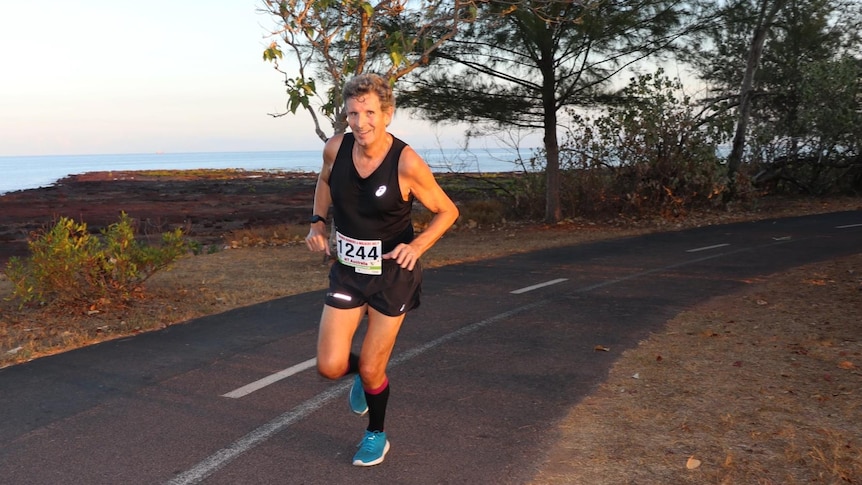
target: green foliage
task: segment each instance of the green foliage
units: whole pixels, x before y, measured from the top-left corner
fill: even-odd
[[[517,161],[523,170],[504,187],[504,191],[497,191],[497,197],[504,196],[508,198],[508,203],[505,207],[505,216],[514,220],[539,220],[544,217],[547,189],[547,181],[544,170],[545,166],[541,150],[526,160]],[[565,178],[565,172],[560,175]]]
[[[862,63],[849,57],[837,60],[815,60],[802,66],[794,89],[796,101],[792,110],[780,117],[778,123],[760,123],[753,127],[749,162],[757,172],[754,182],[764,189],[776,193],[823,195],[846,195],[862,193],[862,100],[862,86],[859,82],[862,77]]]
[[[460,207],[461,219],[467,222],[468,225],[475,224],[481,227],[488,227],[506,221],[506,208],[504,202],[498,199],[480,199],[467,201]]]
[[[289,99],[287,107],[290,112],[294,114],[301,105],[304,109],[308,109],[310,105],[310,100],[316,93],[315,83],[313,79],[306,80],[300,77],[298,77],[291,82],[287,81],[285,82]]]
[[[275,69],[284,74],[288,99],[285,113],[273,115],[296,114],[299,108],[311,116],[318,137],[325,141],[328,137],[318,114],[328,121],[335,133],[343,132],[347,126],[340,91],[347,79],[357,73],[377,72],[393,82],[417,68],[427,65],[432,52],[458,31],[462,24],[469,23],[475,13],[471,0],[422,0],[418,2],[403,2],[352,0],[263,0],[263,11],[274,17],[280,28],[272,35],[280,37],[263,51],[264,61],[273,63]],[[286,47],[297,66],[287,71],[278,66],[284,54],[280,45]],[[312,72],[318,77],[318,85],[313,81]]]
[[[99,237],[90,233],[86,224],[63,217],[50,230],[34,233],[28,243],[30,255],[27,259],[12,258],[7,265],[6,274],[14,286],[12,294],[23,303],[52,304],[62,306],[73,305],[100,306],[116,301],[127,302],[150,276],[169,265],[185,253],[189,247],[181,229],[163,233],[161,246],[155,247],[136,241],[133,220],[122,212],[119,221],[102,230]]]
[[[504,220],[525,220],[533,218],[543,211],[544,203],[541,199],[544,192],[544,178],[542,173],[536,169],[536,158],[520,162],[523,172],[489,173],[480,174],[452,173],[437,179],[444,191],[460,202],[459,207],[462,221],[467,222],[472,221],[480,225],[492,225]]]
[[[681,215],[691,208],[719,203],[717,196],[725,189],[724,171],[716,148],[728,139],[732,125],[728,119],[719,116],[702,121],[689,97],[680,97],[681,85],[666,78],[661,70],[653,75],[645,75],[634,79],[620,94],[625,101],[593,120],[575,115],[560,153],[561,194],[564,217],[608,215],[640,216],[657,213],[667,216]],[[542,188],[534,178],[526,177],[523,191],[535,200],[542,196]]]
[[[586,172],[586,184],[579,184],[579,191],[585,196],[573,202],[572,210],[582,209],[586,202],[600,205],[596,209],[606,210],[611,209],[624,214],[641,214],[657,211],[665,215],[678,215],[690,207],[711,203],[724,189],[723,173],[717,154],[717,146],[729,138],[730,123],[719,117],[703,123],[693,108],[693,103],[689,97],[679,95],[682,89],[681,83],[668,80],[660,69],[655,75],[644,75],[634,79],[621,93],[626,104],[609,109],[607,116],[598,118],[591,129],[572,131],[564,165],[582,175]]]
[[[273,62],[279,59],[283,59],[283,53],[276,43],[272,42],[268,48],[264,50],[263,55],[263,60],[269,62]]]
[[[796,0],[784,3],[768,33],[761,60],[753,78],[753,94],[743,159],[744,171],[753,175],[749,182],[760,190],[783,193],[828,194],[853,194],[862,192],[862,91],[862,65],[859,54],[862,47],[862,4],[856,0]],[[739,99],[740,85],[756,23],[758,10],[766,0],[738,0],[730,3],[723,22],[716,22],[707,42],[696,58],[700,77],[710,83],[716,102],[728,105]]]
[[[458,35],[435,53],[433,69],[418,71],[409,90],[400,93],[400,105],[414,107],[427,119],[444,122],[468,122],[472,124],[543,129],[556,123],[547,110],[562,111],[568,107],[589,105],[602,102],[616,75],[633,63],[657,53],[673,51],[674,40],[690,27],[690,10],[701,1],[681,2],[662,0],[646,0],[635,3],[586,0],[576,2],[548,1],[513,2],[503,1],[478,2],[478,16],[475,22],[460,31]]]

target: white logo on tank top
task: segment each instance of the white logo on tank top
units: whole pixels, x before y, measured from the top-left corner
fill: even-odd
[[[383,185],[379,187],[378,188],[375,193],[376,196],[379,197],[383,196],[387,189],[388,188],[384,185]]]

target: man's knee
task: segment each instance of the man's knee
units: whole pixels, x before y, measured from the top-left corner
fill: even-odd
[[[364,362],[360,361],[360,367],[359,372],[364,383],[372,387],[375,387],[381,383],[386,379],[386,362]]]
[[[347,372],[347,362],[341,362],[341,363],[332,361],[322,360],[318,357],[317,367],[318,373],[323,377],[332,380],[338,379],[344,376]]]

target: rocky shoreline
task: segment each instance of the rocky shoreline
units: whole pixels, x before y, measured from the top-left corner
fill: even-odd
[[[209,170],[167,172],[95,172],[67,177],[49,187],[11,192],[0,196],[0,263],[4,266],[10,257],[26,255],[26,241],[31,232],[49,227],[64,216],[87,224],[92,231],[96,231],[118,220],[120,213],[124,212],[137,221],[142,234],[159,234],[165,230],[181,227],[193,239],[205,245],[222,241],[225,234],[239,229],[279,224],[300,224],[306,220],[313,204],[316,174],[259,171]]]

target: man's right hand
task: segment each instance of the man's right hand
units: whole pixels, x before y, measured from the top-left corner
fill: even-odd
[[[325,251],[326,255],[331,255],[329,243],[329,240],[326,233],[326,225],[322,221],[320,222],[312,223],[308,234],[305,239],[307,247],[312,251]]]

